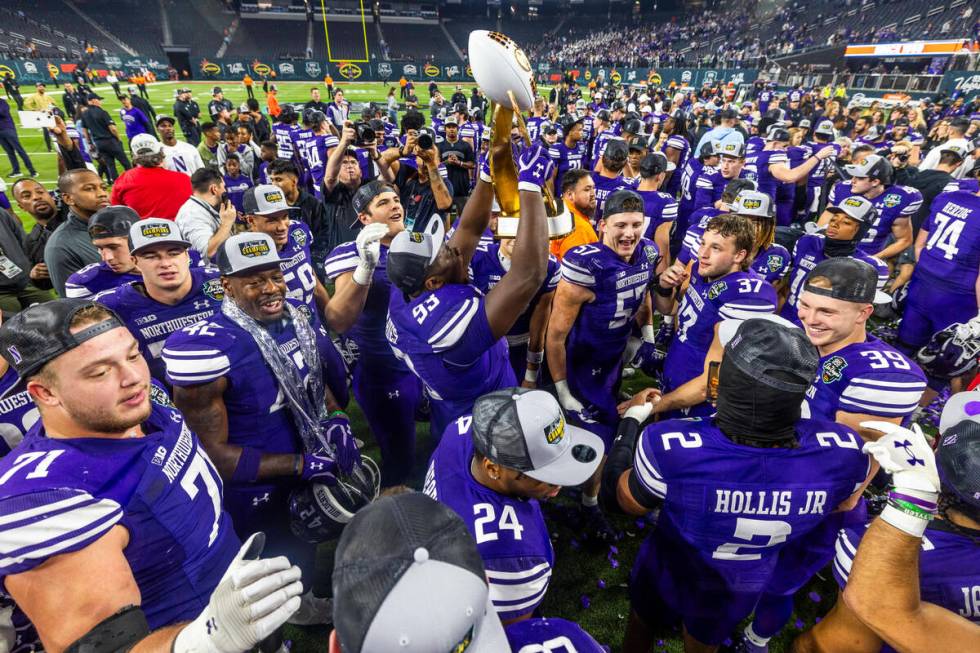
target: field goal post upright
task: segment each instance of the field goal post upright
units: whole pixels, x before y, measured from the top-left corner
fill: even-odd
[[[367,31],[366,17],[364,5],[364,0],[359,0],[360,8],[360,16],[362,29],[364,52],[363,58],[357,58],[347,57],[335,58],[332,53],[328,24],[327,11],[325,5],[325,0],[320,0],[323,19],[323,25],[328,57],[328,61],[332,63],[369,63],[369,53]]]

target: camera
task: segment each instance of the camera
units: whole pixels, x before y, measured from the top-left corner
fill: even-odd
[[[417,141],[418,146],[422,149],[426,150],[430,149],[434,146],[434,142],[433,137],[427,133],[423,133],[418,136]]]
[[[355,145],[361,146],[370,145],[374,143],[376,139],[376,135],[374,130],[370,123],[365,121],[361,121],[354,123],[353,127],[355,132]]]

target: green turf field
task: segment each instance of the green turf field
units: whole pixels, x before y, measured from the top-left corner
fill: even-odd
[[[614,522],[625,534],[612,550],[609,545],[589,542],[583,535],[575,519],[577,512],[574,501],[561,497],[545,510],[551,519],[557,566],[541,611],[544,616],[560,616],[577,622],[614,651],[619,650],[629,613],[629,604],[626,586],[632,561],[643,538],[652,527],[642,520],[618,519]],[[804,625],[812,625],[815,618],[829,610],[836,592],[834,582],[818,580],[800,592],[796,602],[797,611],[783,635],[770,644],[773,653],[789,650],[789,643]],[[57,173],[56,154],[46,152],[40,130],[20,130],[21,141],[41,174],[39,178],[48,188],[54,188]],[[177,86],[190,85],[204,115],[213,82],[171,83],[152,84],[149,88],[151,102],[159,113],[172,114],[173,94]],[[298,653],[323,653],[326,649],[326,635],[329,629],[288,627],[287,633]],[[388,90],[381,83],[341,84],[351,102],[384,102]],[[419,424],[418,454],[413,487],[421,487],[428,456],[434,444],[429,438],[428,424]],[[308,100],[311,84],[298,82],[278,83],[280,102],[304,102]],[[368,442],[367,453],[375,457],[378,453],[359,409],[352,405],[351,413],[356,434]],[[678,632],[662,632],[654,651],[681,652],[683,648]],[[225,94],[237,107],[247,97],[243,86],[236,82],[218,82]],[[120,106],[109,87],[96,87],[104,98],[103,107],[115,117]],[[624,383],[624,390],[634,391],[644,386],[648,379],[634,378]],[[0,156],[0,173],[10,186],[10,166],[5,156]],[[423,103],[428,97],[423,83],[416,91]],[[29,216],[19,213],[26,230],[32,226]],[[260,88],[256,88],[256,96],[264,106],[264,98]],[[60,107],[59,89],[50,88]],[[33,90],[26,86],[21,89],[25,97]],[[442,90],[452,89],[454,85],[440,84]]]

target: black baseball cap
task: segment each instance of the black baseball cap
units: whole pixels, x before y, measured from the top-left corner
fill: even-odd
[[[632,212],[643,212],[644,206],[642,197],[635,191],[628,189],[621,189],[612,193],[608,196],[603,208],[603,219],[607,219],[611,216],[621,213]]]
[[[607,158],[611,161],[625,162],[628,159],[629,147],[626,140],[615,138],[608,141],[602,155],[603,158]]]
[[[387,272],[389,280],[407,296],[411,296],[422,289],[428,268],[435,260],[445,240],[445,227],[440,216],[434,214],[422,232],[402,231],[393,238],[389,250],[387,262]]]
[[[725,346],[724,357],[745,374],[756,379],[759,383],[775,389],[791,392],[805,392],[812,382],[819,363],[819,354],[802,329],[765,318],[752,318],[742,322]],[[782,373],[778,378],[773,372]]]
[[[606,122],[611,122],[611,116],[609,110],[605,109],[600,109],[596,114],[596,119]]]
[[[218,95],[216,94],[222,93],[222,89],[220,87],[216,86],[212,88],[212,95]]]
[[[333,620],[340,646],[345,653],[389,653],[409,645],[412,651],[465,651],[469,653],[497,653],[510,650],[502,626],[491,601],[483,562],[475,543],[464,522],[451,508],[420,493],[408,492],[382,498],[358,511],[344,529],[337,546],[332,581],[334,601]]]
[[[648,149],[649,145],[649,139],[643,135],[639,135],[633,140],[629,142],[628,147],[629,151],[631,152],[635,151],[642,152]]]
[[[106,207],[98,211],[89,219],[87,232],[92,240],[104,238],[119,237],[128,237],[132,225],[141,219],[138,213],[128,206],[117,205]]]
[[[639,170],[641,177],[651,177],[658,174],[676,169],[676,165],[669,161],[665,155],[661,152],[649,152],[641,161],[639,165]]]
[[[845,301],[863,304],[875,304],[890,303],[891,297],[877,289],[878,273],[871,264],[851,257],[833,257],[825,260],[816,265],[807,276],[803,291]],[[820,285],[813,285],[817,278],[821,280]]]
[[[160,114],[155,121],[155,125],[159,126],[163,122],[168,122],[172,125],[176,124],[176,119],[173,117],[168,115]]]
[[[27,379],[39,372],[44,365],[88,340],[118,327],[125,328],[125,324],[113,310],[106,308],[109,318],[88,326],[75,333],[70,332],[71,321],[79,311],[85,308],[102,305],[87,299],[67,298],[33,305],[23,310],[4,322],[0,330],[0,354],[17,373],[18,379],[0,398],[21,392],[26,386]]]
[[[634,134],[638,134],[642,133],[643,129],[643,124],[641,120],[637,118],[632,118],[625,121],[623,125],[623,131],[627,133]]]
[[[103,97],[95,93],[91,92],[87,94],[87,100],[101,100],[104,98]]]
[[[899,118],[895,120],[894,125],[895,127],[904,126],[908,126],[910,125],[910,121],[906,118],[902,117],[904,118]]]
[[[359,214],[365,211],[372,200],[377,196],[385,192],[395,192],[393,188],[388,184],[380,180],[372,180],[358,188],[352,199],[352,206],[355,212]]]
[[[980,513],[980,424],[972,419],[965,419],[944,431],[940,437],[936,460],[942,490],[953,494],[964,504],[972,508],[973,518]]]

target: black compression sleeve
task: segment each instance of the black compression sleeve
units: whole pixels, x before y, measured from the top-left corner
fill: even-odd
[[[625,471],[632,467],[636,444],[641,430],[640,424],[635,418],[626,418],[621,420],[612,446],[607,455],[607,459],[604,468],[599,499],[606,512],[624,513],[617,499],[617,489],[620,478]]]

